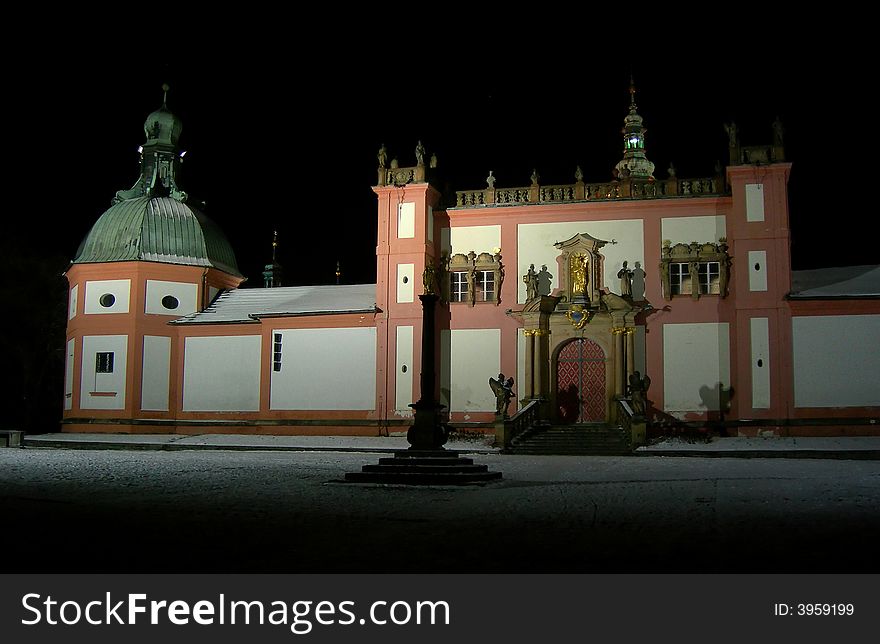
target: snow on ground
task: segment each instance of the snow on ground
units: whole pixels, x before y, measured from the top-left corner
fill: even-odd
[[[417,488],[342,483],[344,473],[376,461],[379,455],[358,452],[166,451],[0,449],[0,505],[8,538],[22,545],[22,556],[10,562],[13,571],[57,572],[455,572],[756,572],[877,571],[880,533],[880,462],[809,459],[656,458],[475,455],[474,460],[504,473],[503,481],[482,486]]]

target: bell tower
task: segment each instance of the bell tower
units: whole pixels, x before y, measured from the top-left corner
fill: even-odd
[[[653,180],[654,164],[647,159],[645,149],[645,135],[648,130],[644,127],[642,117],[638,114],[635,99],[636,91],[634,81],[631,76],[629,92],[631,99],[628,113],[624,120],[624,126],[622,130],[624,144],[623,159],[616,164],[614,171],[615,177],[621,180],[629,178],[648,180]]]
[[[383,144],[378,155],[378,185],[373,188],[378,198],[377,265],[377,307],[382,311],[377,321],[378,355],[385,356],[379,364],[380,410],[384,419],[407,418],[413,413],[409,405],[420,398],[418,387],[421,357],[417,348],[421,347],[422,307],[417,296],[436,288],[435,274],[436,256],[434,210],[440,202],[440,193],[428,183],[424,149],[420,141],[415,149],[416,165],[401,168],[396,158],[387,163],[387,152]]]

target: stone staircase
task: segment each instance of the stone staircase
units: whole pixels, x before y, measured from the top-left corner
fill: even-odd
[[[396,451],[393,457],[380,458],[378,464],[363,465],[361,472],[350,472],[345,474],[345,480],[349,482],[418,485],[461,485],[487,482],[502,479],[502,473],[489,471],[486,464],[474,464],[473,459],[460,456],[457,452],[442,449],[436,450],[416,450],[410,449]]]
[[[613,426],[603,423],[587,423],[568,425],[552,425],[546,424],[534,426],[513,440],[511,445],[504,453],[522,455],[632,455],[632,449],[629,436],[621,427]]]

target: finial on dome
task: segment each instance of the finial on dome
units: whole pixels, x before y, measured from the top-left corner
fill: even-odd
[[[277,230],[273,230],[272,253],[272,260],[274,264],[276,260],[276,251],[278,244],[278,234]]]
[[[163,93],[163,107],[165,107],[167,102],[167,94],[170,89],[170,87],[167,83],[163,83],[162,87]]]

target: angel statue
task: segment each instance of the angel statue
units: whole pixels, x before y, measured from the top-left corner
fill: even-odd
[[[504,417],[508,416],[507,411],[511,400],[513,396],[513,388],[514,380],[512,377],[505,379],[504,373],[499,373],[497,380],[491,377],[489,379],[489,385],[496,397],[496,415]]]
[[[647,402],[646,394],[651,382],[650,376],[646,375],[643,378],[638,370],[629,376],[629,384],[628,388],[634,415],[645,417]]]

